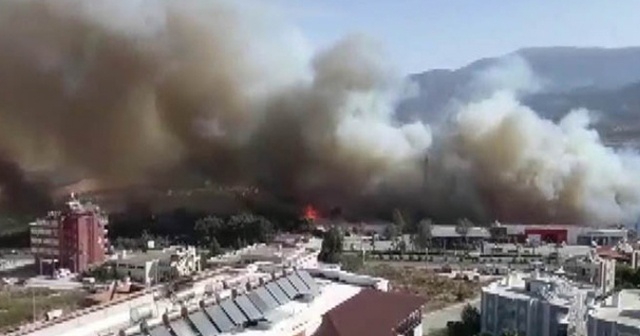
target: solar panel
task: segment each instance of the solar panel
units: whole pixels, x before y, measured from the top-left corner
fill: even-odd
[[[178,336],[196,336],[196,334],[191,327],[184,319],[181,318],[170,322],[171,329],[172,329],[174,333]]]
[[[304,282],[294,273],[290,275],[287,278],[297,290],[300,294],[306,293],[310,293],[310,290]]]
[[[282,305],[290,301],[288,297],[280,287],[274,282],[270,282],[265,286],[269,292],[270,292],[280,305]]]
[[[262,314],[249,299],[246,295],[243,295],[238,297],[234,300],[237,305],[241,310],[248,318],[250,321],[254,321],[258,320],[262,318]]]
[[[298,293],[297,291],[286,278],[281,278],[276,281],[277,286],[278,284],[290,299],[294,299],[295,297]]]
[[[206,312],[219,330],[224,333],[231,331],[235,326],[233,322],[222,309],[219,305],[213,305],[205,308]]]
[[[297,271],[298,276],[302,279],[305,284],[310,288],[311,292],[314,296],[317,296],[320,292],[320,290],[317,284],[314,279],[310,276],[308,272],[304,271]]]
[[[280,305],[279,303],[269,291],[264,287],[258,287],[255,291],[256,294],[266,303],[269,310],[275,309],[276,308]]]
[[[257,309],[263,314],[271,310],[267,303],[262,299],[260,297],[256,291],[255,291],[248,293],[247,296]]]
[[[149,331],[150,336],[172,336],[170,332],[162,325],[161,325],[154,328]]]
[[[189,319],[195,326],[201,335],[217,335],[218,331],[215,326],[211,323],[206,315],[202,311],[198,310],[188,315]]]
[[[246,317],[235,304],[230,298],[220,303],[221,307],[224,311],[228,315],[235,325],[241,325],[249,320]]]

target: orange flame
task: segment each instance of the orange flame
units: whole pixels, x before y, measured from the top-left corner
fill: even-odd
[[[304,209],[304,212],[303,217],[306,219],[314,220],[318,218],[319,217],[318,214],[317,210],[312,206],[311,205],[307,205]]]

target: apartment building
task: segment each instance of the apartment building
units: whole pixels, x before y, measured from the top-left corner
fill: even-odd
[[[31,250],[35,257],[37,265],[41,274],[53,275],[56,269],[68,269],[72,272],[77,273],[84,271],[92,265],[102,263],[105,259],[105,253],[108,242],[106,237],[108,221],[107,217],[103,214],[98,206],[90,203],[84,203],[72,198],[62,210],[52,211],[44,218],[39,219],[30,224],[30,232]]]
[[[516,332],[521,335],[554,336],[566,336],[570,329],[581,329],[586,330],[587,310],[587,301],[596,296],[596,288],[590,285],[579,285],[554,275],[542,275],[535,273],[530,275],[526,274],[511,274],[499,282],[493,283],[483,288],[481,298],[481,321],[483,333],[499,336],[504,332]]]

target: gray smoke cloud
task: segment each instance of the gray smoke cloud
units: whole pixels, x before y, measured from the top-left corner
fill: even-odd
[[[626,149],[618,150],[604,146],[598,133],[591,126],[594,113],[583,109],[574,110],[557,123],[540,118],[535,112],[518,101],[520,94],[542,90],[548,82],[534,75],[526,62],[519,58],[512,58],[478,76],[474,83],[478,89],[470,102],[459,103],[456,112],[438,134],[430,151],[433,164],[429,170],[435,189],[434,198],[449,190],[451,196],[444,199],[445,204],[438,204],[441,209],[460,209],[473,217],[488,220],[498,219],[505,222],[571,223],[588,224],[597,226],[634,223],[640,214],[640,157],[636,152]]]
[[[70,167],[96,177],[106,185],[135,183],[184,166],[196,168],[218,183],[260,185],[269,192],[281,193],[302,201],[346,205],[380,197],[385,189],[399,190],[421,178],[421,162],[431,141],[429,128],[423,124],[397,125],[393,122],[393,101],[398,98],[398,79],[389,68],[376,44],[361,36],[349,37],[314,55],[296,31],[278,23],[274,13],[259,14],[260,10],[223,1],[57,1],[2,1],[0,12],[0,146],[24,167]]]
[[[180,182],[183,172],[196,171],[221,184],[258,186],[262,192],[283,195],[299,204],[311,203],[323,207],[341,206],[357,213],[369,214],[400,207],[440,218],[470,217],[476,220],[586,222],[597,224],[633,221],[640,213],[638,158],[634,153],[617,152],[602,146],[597,134],[588,128],[588,114],[577,110],[558,124],[538,118],[534,112],[518,103],[517,92],[533,87],[531,74],[521,62],[490,71],[478,82],[482,89],[468,101],[457,103],[456,112],[445,125],[432,128],[422,123],[400,124],[394,118],[395,102],[404,95],[404,84],[385,60],[383,52],[376,43],[361,36],[350,36],[315,54],[302,35],[277,13],[255,3],[219,1],[167,1],[11,0],[0,2],[0,150],[23,168],[62,168],[81,171],[108,186],[165,180]]]

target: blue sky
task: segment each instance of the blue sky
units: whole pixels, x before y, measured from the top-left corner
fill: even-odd
[[[372,37],[383,44],[393,64],[405,73],[418,72],[434,68],[457,68],[479,58],[504,54],[522,47],[533,46],[590,46],[613,47],[640,45],[640,0],[439,0],[281,0],[283,5],[287,7],[295,24],[300,27],[316,48],[323,48],[349,33],[361,33]]]

